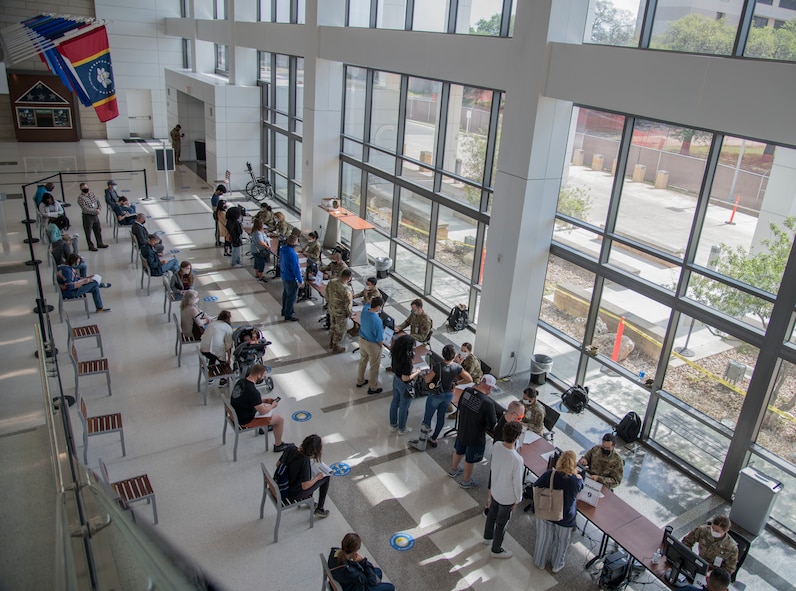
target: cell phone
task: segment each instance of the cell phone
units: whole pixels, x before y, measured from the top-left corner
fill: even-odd
[[[274,401],[275,402],[279,402],[281,400],[281,396],[280,398],[279,396],[275,398]]]

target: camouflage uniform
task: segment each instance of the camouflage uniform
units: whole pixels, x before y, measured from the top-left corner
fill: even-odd
[[[330,279],[334,279],[338,277],[343,270],[348,269],[348,267],[346,263],[342,261],[338,263],[334,261],[330,261],[329,264],[320,267],[319,270],[324,273],[327,273]]]
[[[364,303],[370,302],[371,298],[376,296],[380,297],[380,293],[377,287],[372,288],[374,289],[368,289],[366,286],[365,289],[354,295],[355,299],[359,298],[363,298]]]
[[[471,353],[461,361],[462,368],[470,374],[475,384],[478,384],[483,376],[483,373],[480,362],[474,354]]]
[[[269,229],[274,226],[274,219],[273,212],[265,209],[261,209],[261,211],[256,214],[254,218],[256,220],[261,220],[264,227]]]
[[[611,489],[613,489],[620,484],[623,478],[624,461],[614,449],[610,455],[606,456],[600,451],[603,449],[601,445],[596,445],[585,454],[584,457],[588,464],[588,473],[599,476],[601,483]]]
[[[308,264],[313,263],[318,264],[321,253],[321,246],[320,241],[316,240],[312,242],[308,242],[302,251],[304,255],[308,260]]]
[[[541,436],[544,432],[544,427],[545,409],[537,400],[531,405],[526,400],[522,400],[525,407],[525,414],[523,421],[531,431]]]
[[[338,346],[346,329],[347,321],[352,315],[352,308],[353,290],[349,285],[338,278],[330,280],[326,290],[327,308],[330,320],[330,347],[334,348]]]
[[[685,536],[682,540],[687,547],[691,548],[695,542],[699,542],[699,555],[707,561],[712,567],[717,556],[721,556],[722,560],[721,566],[731,574],[737,569],[738,555],[738,547],[736,542],[728,534],[721,538],[714,538],[711,533],[712,527],[706,524],[695,528]]]
[[[276,233],[285,238],[289,236],[292,230],[291,226],[288,222],[283,220],[277,223],[276,224],[274,229]]]
[[[424,342],[432,328],[433,324],[432,319],[424,311],[421,315],[417,315],[411,312],[408,318],[395,329],[397,333],[401,331],[410,325],[410,334],[417,342]]]

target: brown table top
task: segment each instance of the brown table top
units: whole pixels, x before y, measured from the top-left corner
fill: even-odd
[[[317,206],[326,212],[331,216],[338,219],[350,216],[355,216],[357,215],[353,212],[344,208],[340,207],[334,210],[327,209],[320,204]]]
[[[339,217],[340,222],[350,227],[354,230],[363,230],[374,229],[375,227],[374,225],[358,216],[352,215],[350,216],[345,216]]]

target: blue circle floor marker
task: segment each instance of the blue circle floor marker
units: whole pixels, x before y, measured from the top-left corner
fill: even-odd
[[[310,420],[312,416],[310,412],[306,411],[297,411],[292,414],[292,419],[297,422],[306,422]]]
[[[171,249],[169,252],[169,254],[176,254],[180,253],[180,250],[178,249]]]
[[[414,538],[410,534],[403,532],[398,532],[391,537],[390,544],[392,548],[398,551],[406,551],[411,550],[414,546],[415,542]]]
[[[212,296],[207,296],[203,298],[203,301],[208,302],[213,302],[218,300],[218,296],[214,296],[210,295]]]
[[[352,468],[347,464],[343,462],[337,462],[330,465],[331,472],[333,476],[345,476],[349,474]]]

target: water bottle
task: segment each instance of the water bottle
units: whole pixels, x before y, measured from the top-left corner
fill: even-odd
[[[643,384],[644,382],[646,373],[644,368],[643,368],[639,371],[638,378],[639,382]]]
[[[652,564],[658,564],[662,555],[661,549],[657,549],[655,553],[653,555],[651,560]]]

